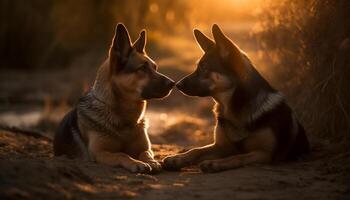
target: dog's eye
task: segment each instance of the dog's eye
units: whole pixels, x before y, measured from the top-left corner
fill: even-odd
[[[199,66],[206,66],[206,62],[202,61],[200,61],[199,64]]]
[[[141,71],[146,71],[148,68],[148,64],[149,63],[145,62],[137,69]]]
[[[202,66],[200,69],[201,72],[204,73],[208,72],[208,69],[207,68]]]

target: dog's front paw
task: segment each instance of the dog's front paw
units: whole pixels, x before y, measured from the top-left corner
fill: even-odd
[[[149,161],[148,164],[150,165],[151,169],[151,173],[154,174],[158,173],[162,171],[162,165],[158,162],[154,160],[155,161]]]
[[[152,169],[150,165],[148,163],[140,162],[136,162],[132,164],[128,167],[128,170],[133,173],[150,173]]]
[[[207,160],[202,162],[199,165],[199,166],[202,171],[203,172],[207,173],[211,173],[218,172],[223,170],[219,163],[217,161]]]
[[[169,156],[163,159],[163,165],[164,169],[169,170],[179,170],[187,165],[184,159],[181,155],[177,155],[173,156]]]

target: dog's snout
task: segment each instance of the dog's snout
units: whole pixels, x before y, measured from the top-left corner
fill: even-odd
[[[169,79],[167,79],[165,85],[170,88],[171,88],[175,86],[175,82],[173,80]]]
[[[184,84],[183,81],[180,81],[176,83],[176,87],[180,90],[184,88]]]

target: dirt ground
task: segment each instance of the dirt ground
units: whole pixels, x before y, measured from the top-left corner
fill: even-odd
[[[179,172],[169,172],[165,171],[156,175],[132,174],[122,169],[110,167],[94,163],[88,162],[69,160],[62,158],[54,158],[52,154],[52,140],[42,137],[35,137],[8,131],[0,131],[0,199],[126,199],[130,198],[139,199],[247,199],[350,199],[350,179],[349,175],[350,165],[350,152],[338,154],[329,153],[323,145],[314,145],[312,154],[297,162],[280,164],[272,166],[268,165],[256,165],[214,174],[204,174],[194,166]],[[174,145],[153,145],[157,159],[184,149]]]

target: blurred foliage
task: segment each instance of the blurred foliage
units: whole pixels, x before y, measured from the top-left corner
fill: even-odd
[[[350,141],[350,135],[350,56],[350,2],[347,0],[315,0],[306,1],[302,0],[283,0],[279,1],[271,1],[267,4],[261,13],[262,22],[257,35],[262,47],[266,49],[266,56],[271,58],[275,62],[271,69],[275,71],[280,83],[283,83],[284,89],[294,101],[309,131],[313,133],[317,133],[326,137],[334,141]]]
[[[87,51],[98,52],[106,52],[114,32],[115,25],[119,22],[123,22],[127,26],[132,37],[135,39],[142,28],[153,29],[161,29],[162,31],[173,32],[180,28],[185,28],[187,20],[186,13],[187,5],[184,0],[179,0],[175,1],[169,0],[111,0],[107,1],[97,0],[62,0],[58,1],[42,0],[20,0],[16,1],[10,0],[2,0],[0,3],[0,40],[1,68],[15,68],[28,69],[50,67],[65,66],[72,61],[73,57],[85,54]]]

